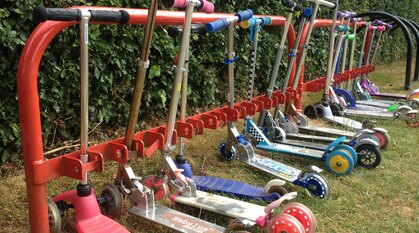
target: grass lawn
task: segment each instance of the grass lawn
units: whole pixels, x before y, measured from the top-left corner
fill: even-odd
[[[418,158],[419,129],[405,127],[402,121],[380,121],[376,124],[388,130],[391,137],[391,143],[386,151],[382,151],[382,162],[376,169],[370,170],[356,167],[350,175],[337,177],[325,171],[323,174],[331,184],[332,190],[331,198],[327,201],[320,201],[308,197],[302,189],[286,184],[286,188],[290,191],[298,191],[299,195],[295,200],[304,204],[311,208],[315,215],[318,223],[317,232],[419,232],[419,190],[417,181],[419,177]],[[226,127],[214,131],[206,130],[203,136],[196,137],[187,142],[187,156],[191,157],[200,168],[197,173],[235,179],[257,185],[264,186],[272,177],[243,164],[239,161],[223,162],[219,160],[218,147],[219,141],[226,138]],[[28,232],[28,218],[25,187],[23,171],[18,169],[2,178],[0,187],[2,198],[0,198],[0,232]],[[378,67],[371,77],[374,82],[379,85],[382,91],[405,93],[403,89],[405,62],[398,62],[389,65]],[[119,221],[132,232],[163,232],[161,228],[129,215],[124,210],[124,214]],[[150,175],[157,171],[160,159],[159,152],[150,158],[132,163],[138,175]],[[100,191],[103,184],[110,181],[117,168],[117,164],[107,162],[104,173],[93,173],[90,177],[91,184]],[[53,196],[61,192],[75,188],[77,181],[66,178],[61,178],[48,184],[49,195]],[[281,155],[273,155],[279,160],[290,165],[301,168],[311,164],[316,165],[326,170],[324,162]],[[72,221],[72,212],[66,215],[63,232],[74,232]],[[225,218],[204,212],[201,217],[221,224]],[[304,103],[310,103],[315,95],[307,95]],[[175,207],[187,212],[197,212],[189,208]],[[267,156],[274,156],[270,153],[260,152]],[[125,207],[130,206],[126,200]],[[243,126],[242,120],[238,125]]]

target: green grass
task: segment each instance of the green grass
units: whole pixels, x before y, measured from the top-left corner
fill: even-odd
[[[326,171],[322,173],[331,184],[332,192],[330,200],[326,201],[318,201],[307,196],[303,190],[287,183],[286,188],[290,191],[296,190],[299,194],[295,201],[301,202],[311,208],[317,219],[318,225],[317,232],[418,232],[419,226],[419,191],[417,181],[419,174],[417,158],[419,154],[416,147],[419,141],[419,129],[406,128],[401,121],[378,121],[377,125],[387,129],[391,137],[391,143],[388,149],[382,152],[383,158],[381,163],[376,169],[368,170],[356,167],[350,175],[338,177],[332,175]],[[226,138],[226,127],[214,131],[206,130],[203,136],[196,137],[192,140],[187,141],[187,156],[191,157],[198,167],[196,173],[226,177],[262,186],[269,181],[272,177],[243,164],[238,161],[229,162],[220,162],[217,148],[219,141]],[[23,170],[18,170],[2,178],[0,188],[2,197],[0,201],[0,232],[28,232],[28,218],[25,187]],[[371,79],[380,86],[383,91],[395,91],[403,93],[404,71],[404,62],[398,62],[388,66],[377,68]],[[162,232],[164,229],[127,214],[126,210],[119,221],[133,232]],[[160,153],[155,153],[152,157],[132,163],[137,175],[148,175],[156,172],[161,161]],[[106,164],[104,173],[93,173],[90,178],[91,182],[99,191],[104,183],[111,181],[118,165],[110,162]],[[260,152],[265,155],[277,158],[287,164],[301,168],[313,164],[325,169],[324,162]],[[77,181],[65,178],[48,183],[48,189],[51,196],[70,189],[74,189]],[[74,232],[72,221],[73,215],[70,211],[66,216],[64,232]],[[225,222],[225,218],[207,213],[200,216],[210,221]],[[188,213],[197,212],[189,208],[175,207]],[[244,122],[240,121],[237,125],[242,126]],[[130,206],[126,200],[125,207]]]

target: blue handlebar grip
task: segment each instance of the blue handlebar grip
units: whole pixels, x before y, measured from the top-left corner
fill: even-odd
[[[305,18],[310,18],[312,15],[312,8],[308,7],[304,8],[304,9],[301,15],[301,16]]]
[[[336,26],[335,29],[337,31],[342,32],[346,32],[350,30],[350,28],[346,25],[338,25],[340,26]]]
[[[213,32],[226,28],[228,24],[228,22],[225,18],[221,18],[221,19],[208,23],[205,25],[205,29],[209,32]]]
[[[235,14],[235,16],[237,16],[239,18],[237,22],[239,22],[247,20],[253,17],[253,11],[251,9],[247,9],[247,10],[242,11]]]
[[[262,17],[258,19],[262,20],[261,21],[260,26],[266,26],[271,24],[272,23],[272,19],[269,17]]]

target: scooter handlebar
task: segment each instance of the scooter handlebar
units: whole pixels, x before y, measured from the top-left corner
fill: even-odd
[[[96,22],[117,22],[120,24],[125,24],[129,22],[129,14],[127,11],[123,10],[116,11],[106,10],[90,10],[91,16],[90,20]]]
[[[281,4],[284,6],[285,6],[289,8],[293,8],[295,12],[296,11],[300,11],[301,9],[301,7],[298,3],[291,0],[281,0]]]
[[[393,27],[392,25],[381,20],[377,19],[376,18],[373,22],[375,25],[380,26],[385,26],[386,28],[391,30]]]
[[[337,6],[335,5],[337,4],[323,0],[307,0],[308,2],[312,2],[316,4],[322,5],[333,9]]]
[[[53,8],[46,8],[42,5],[38,5],[33,11],[33,17],[35,21],[40,22],[44,22],[48,20],[61,21],[80,21],[82,17],[80,9]]]
[[[199,11],[207,13],[212,13],[214,10],[214,4],[206,0],[162,0],[162,3],[166,6],[172,8],[184,8],[192,1],[197,3],[199,2],[200,4],[197,9]]]
[[[46,20],[63,21],[80,21],[82,17],[81,10],[79,9],[54,8],[46,8],[42,5],[38,5],[34,10],[33,15],[35,21],[41,22],[45,22]],[[96,22],[116,22],[122,24],[128,23],[129,19],[129,15],[127,11],[123,10],[118,11],[106,10],[89,10],[91,15],[90,20]]]
[[[262,17],[258,18],[252,18],[248,20],[240,22],[240,27],[245,28],[243,29],[251,28],[257,25],[262,26],[270,25],[272,22],[271,18],[269,17]]]
[[[252,18],[253,16],[253,11],[249,9],[247,9],[247,10],[236,13],[234,17],[226,19],[227,18],[222,18],[218,20],[213,21],[206,24],[205,27],[208,32],[214,32],[225,28],[231,23],[237,22],[241,22]]]
[[[356,35],[354,34],[347,34],[346,36],[345,34],[345,39],[350,40],[354,40],[356,37]]]
[[[183,31],[183,27],[181,26],[170,26],[168,29],[168,35],[173,38],[174,38],[180,35]],[[191,31],[189,32],[194,33],[200,33],[204,31],[204,26],[201,24],[193,24],[190,29]]]
[[[348,19],[356,16],[356,13],[355,12],[343,11],[338,11],[337,13],[337,17],[339,18],[343,18]]]
[[[386,30],[386,27],[384,26],[375,26],[369,25],[368,28],[368,30],[371,30],[384,31]]]

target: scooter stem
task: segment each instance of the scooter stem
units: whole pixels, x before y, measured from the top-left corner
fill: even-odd
[[[234,62],[231,62],[228,65],[228,105],[230,109],[234,109],[234,100],[235,102],[234,95]],[[234,24],[232,23],[228,25],[228,50],[227,58],[230,62],[235,58],[234,43]]]
[[[173,133],[175,124],[176,114],[178,106],[181,83],[184,74],[185,68],[186,53],[188,52],[190,31],[192,18],[192,14],[196,4],[194,1],[190,1],[186,6],[185,15],[185,21],[184,21],[182,38],[178,60],[178,63],[176,67],[175,76],[174,82],[173,82],[171,99],[169,111],[164,137],[165,141],[163,149],[164,153],[167,153],[171,151],[171,142],[173,137]]]
[[[147,68],[149,67],[149,62],[148,58],[151,45],[157,10],[158,8],[157,0],[152,0],[148,12],[148,17],[147,24],[145,28],[144,38],[143,43],[140,60],[138,64],[138,68],[135,87],[134,88],[134,93],[129,116],[124,142],[125,146],[130,150],[132,145],[136,125],[139,113],[144,85]]]
[[[326,103],[328,103],[329,97],[329,91],[333,74],[332,66],[333,64],[333,58],[334,48],[333,48],[335,41],[334,43],[335,38],[334,33],[335,28],[337,19],[337,14],[338,10],[339,0],[336,0],[334,12],[333,17],[333,21],[332,25],[330,29],[330,40],[329,45],[328,60],[326,74],[326,82],[323,100]]]
[[[89,116],[88,111],[89,85],[89,73],[88,66],[89,62],[88,58],[89,40],[89,22],[91,15],[89,11],[82,10],[81,13],[82,15],[80,23],[80,50],[81,54],[80,65],[81,70],[80,73],[81,80],[80,89],[80,103],[81,111],[80,115],[81,121],[80,144],[81,142],[80,156],[80,160],[84,163],[88,163],[88,120]],[[84,185],[87,184],[88,178],[88,173],[86,172],[83,177],[80,183]]]

